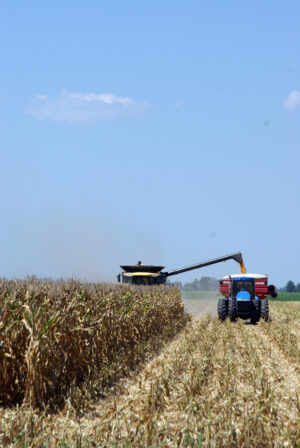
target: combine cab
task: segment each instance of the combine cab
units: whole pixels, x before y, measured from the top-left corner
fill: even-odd
[[[164,278],[161,272],[164,266],[143,265],[140,260],[136,265],[125,265],[119,266],[123,269],[123,273],[118,275],[118,281],[122,281],[122,283],[128,283],[140,285],[155,285],[164,283]]]
[[[232,321],[236,321],[237,318],[250,319],[252,324],[256,324],[259,320],[261,318],[268,322],[269,318],[269,307],[268,300],[265,298],[269,295],[273,297],[277,296],[275,288],[272,284],[268,286],[268,278],[266,275],[254,274],[238,274],[224,277],[220,280],[220,292],[224,297],[218,301],[218,318],[223,321],[228,317]]]

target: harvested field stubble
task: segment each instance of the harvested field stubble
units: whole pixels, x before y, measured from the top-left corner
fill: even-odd
[[[1,309],[0,322],[0,405],[8,406],[24,403],[34,408],[62,409],[66,401],[77,410],[82,410],[92,398],[103,397],[105,389],[119,378],[127,374],[152,351],[161,348],[163,342],[172,336],[183,327],[187,320],[182,311],[179,291],[174,288],[146,288],[121,285],[90,284],[73,281],[47,281],[30,280],[21,282],[1,281],[0,286]]]

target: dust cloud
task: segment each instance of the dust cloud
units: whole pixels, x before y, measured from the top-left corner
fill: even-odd
[[[74,278],[89,281],[100,281],[115,282],[117,274],[121,271],[120,264],[134,264],[140,259],[152,263],[164,259],[159,239],[135,226],[130,226],[126,223],[122,223],[105,213],[94,214],[89,211],[81,212],[56,209],[37,216],[22,217],[22,220],[14,220],[12,224],[7,227],[6,242],[7,250],[0,265],[2,276],[17,278],[34,275],[44,278]]]
[[[184,310],[189,313],[195,318],[198,318],[206,314],[209,314],[213,316],[217,316],[217,306],[219,297],[217,291],[214,293],[210,292],[207,294],[207,298],[205,298],[205,291],[199,291],[199,298],[188,298],[182,290],[182,299],[184,303]]]

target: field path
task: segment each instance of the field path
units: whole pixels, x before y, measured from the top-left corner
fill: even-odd
[[[80,421],[80,436],[99,446],[132,447],[214,446],[265,447],[295,447],[300,445],[300,369],[299,350],[300,334],[291,318],[291,326],[282,324],[282,313],[273,305],[273,321],[269,323],[261,322],[256,326],[246,325],[241,321],[234,324],[229,322],[221,323],[210,314],[193,320],[189,327],[167,346],[158,357],[149,362],[137,376],[122,383],[116,395],[98,403],[93,410]],[[72,421],[58,437],[78,437],[79,431],[78,423]],[[295,320],[300,316],[300,304],[294,308]]]
[[[208,291],[210,292],[202,291],[198,291],[192,292],[186,291],[182,291],[181,296],[184,303],[184,307],[186,312],[190,313],[194,318],[198,318],[206,314],[210,314],[212,316],[216,316],[217,314],[218,292],[216,291]]]
[[[299,417],[300,405],[300,386],[299,363],[294,359],[289,357],[286,353],[269,334],[268,327],[266,332],[267,323],[259,327],[255,335],[259,346],[258,354],[260,361],[264,367],[268,377],[271,382],[271,387],[274,392],[279,398],[278,402],[281,410],[290,416],[294,415],[295,418]]]
[[[200,299],[183,299],[184,305],[186,312],[192,314],[194,318],[198,318],[205,315],[205,314],[209,314],[213,316],[217,316],[217,306],[218,300],[216,299],[207,299],[209,300],[204,299],[198,300]]]

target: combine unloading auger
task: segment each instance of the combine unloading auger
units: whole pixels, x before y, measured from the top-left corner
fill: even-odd
[[[226,261],[231,259],[235,261],[240,264],[240,269],[242,274],[246,272],[243,260],[242,255],[240,252],[228,255],[199,263],[189,266],[165,272],[166,277],[183,273],[192,270],[197,269],[208,266],[214,264]]]

